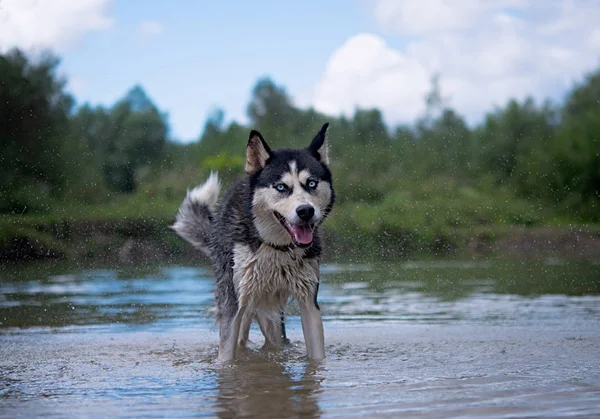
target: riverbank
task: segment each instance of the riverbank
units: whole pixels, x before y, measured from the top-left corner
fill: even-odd
[[[471,228],[458,228],[424,232],[419,230],[386,231],[378,234],[370,234],[324,228],[326,247],[325,260],[330,261],[349,260],[358,262],[372,260],[400,259],[419,257],[440,257],[457,256],[478,258],[485,257],[535,258],[541,257],[580,258],[597,258],[600,254],[600,226],[588,225],[561,227],[536,226],[532,227],[499,225]],[[75,262],[107,262],[123,264],[196,262],[203,257],[201,253],[191,248],[169,229],[172,219],[168,217],[126,217],[114,219],[58,219],[46,220],[41,218],[11,216],[0,219],[0,262],[19,263],[43,259],[65,259]]]

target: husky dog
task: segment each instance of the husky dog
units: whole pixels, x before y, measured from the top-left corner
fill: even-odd
[[[216,173],[211,173],[205,183],[188,192],[181,205],[172,228],[181,237],[199,249],[211,259],[216,277],[216,320],[220,327],[219,362],[227,362],[236,359],[237,348],[245,346],[252,321],[257,320],[267,347],[282,348],[288,341],[285,330],[285,306],[291,297],[299,302],[303,332],[308,357],[316,360],[325,358],[323,326],[317,296],[319,285],[319,261],[321,253],[321,240],[318,227],[330,212],[334,202],[334,193],[328,157],[328,124],[326,122],[307,148],[271,150],[260,133],[252,129],[246,148],[245,176],[231,186],[217,205],[220,183]]]

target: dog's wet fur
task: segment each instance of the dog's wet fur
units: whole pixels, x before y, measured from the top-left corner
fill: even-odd
[[[326,122],[307,148],[271,150],[259,131],[251,130],[246,149],[245,176],[232,185],[217,204],[220,186],[217,173],[212,173],[205,183],[188,192],[181,205],[172,228],[178,235],[205,253],[212,261],[216,279],[215,297],[216,303],[216,320],[220,326],[219,362],[234,361],[240,347],[245,347],[252,322],[257,321],[268,347],[281,348],[288,343],[285,331],[285,306],[291,298],[298,301],[308,358],[319,360],[325,357],[323,328],[320,309],[317,300],[319,285],[319,264],[322,242],[319,227],[332,209],[335,197],[329,163],[327,138],[329,126]]]

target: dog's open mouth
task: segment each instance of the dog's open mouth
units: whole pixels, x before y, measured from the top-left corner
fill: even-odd
[[[295,245],[300,246],[307,246],[311,244],[313,240],[313,236],[314,224],[292,224],[287,221],[282,215],[275,211],[274,215],[288,232],[290,234]]]

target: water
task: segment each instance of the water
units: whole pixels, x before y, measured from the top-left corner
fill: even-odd
[[[319,298],[324,317],[327,359],[321,364],[306,361],[297,306],[289,308],[288,334],[294,344],[282,353],[262,352],[258,328],[251,329],[251,347],[234,366],[222,367],[215,363],[218,335],[210,316],[213,282],[211,272],[205,268],[175,266],[125,270],[80,268],[64,265],[39,264],[23,268],[5,266],[0,271],[0,416],[9,417],[335,417],[600,417],[600,262],[547,260],[538,262],[482,261],[426,261],[371,265],[324,265]]]

